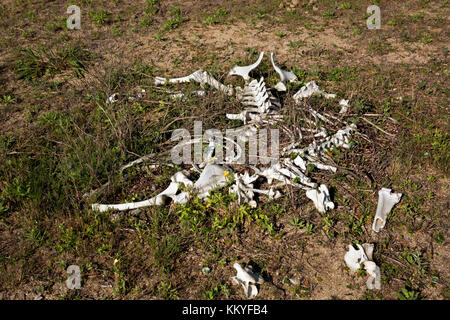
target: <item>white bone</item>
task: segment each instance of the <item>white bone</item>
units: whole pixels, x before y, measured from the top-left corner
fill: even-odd
[[[386,222],[387,216],[394,206],[400,201],[402,194],[400,193],[391,193],[391,189],[383,188],[378,192],[379,195],[377,209],[375,217],[373,223],[372,227],[373,231],[378,232],[384,227]]]
[[[155,85],[161,85],[167,83],[167,82],[172,83],[185,83],[193,80],[201,84],[202,88],[206,84],[207,84],[229,95],[233,93],[234,89],[230,86],[226,86],[219,82],[212,76],[206,72],[200,69],[190,75],[184,77],[176,78],[169,78],[169,79],[161,77],[155,77]]]
[[[362,263],[364,268],[369,275],[369,277],[366,282],[367,288],[370,290],[377,289],[381,289],[381,272],[379,267],[372,261],[372,256],[374,245],[366,243],[362,245],[357,244],[358,249],[356,249],[351,245],[349,245],[349,250],[344,256],[344,260],[346,264],[351,270],[356,271],[360,269]]]
[[[194,189],[198,191],[199,198],[204,198],[208,196],[209,192],[218,188],[222,187],[227,184],[228,178],[227,180],[228,173],[231,173],[231,170],[223,166],[215,164],[207,164],[201,174],[199,178],[194,184]]]
[[[360,244],[357,244],[358,249],[356,249],[351,245],[348,246],[349,250],[344,256],[344,260],[346,264],[351,270],[356,271],[360,269],[361,265],[361,263],[363,263],[368,260],[368,258],[363,248]]]
[[[190,197],[188,192],[182,192],[178,194],[180,184],[190,187],[193,187],[198,193],[199,198],[204,198],[208,196],[210,191],[211,191],[224,186],[227,182],[227,176],[226,172],[231,172],[231,170],[225,167],[214,164],[207,164],[200,176],[198,180],[194,183],[181,172],[177,172],[174,176],[171,177],[171,182],[168,188],[153,198],[141,202],[118,204],[110,204],[106,205],[102,204],[93,204],[91,209],[103,212],[110,210],[115,210],[122,211],[134,209],[151,206],[159,206],[164,204],[166,199],[169,198],[176,203],[186,204]]]
[[[326,98],[333,98],[337,96],[334,94],[329,94],[322,91],[319,88],[315,81],[310,81],[312,82],[309,82],[304,86],[295,94],[294,94],[293,98],[298,104],[301,99],[310,97],[315,94],[322,95]]]
[[[187,193],[183,192],[178,195],[177,194],[180,182],[171,182],[168,188],[156,196],[150,199],[139,202],[132,203],[116,204],[110,204],[106,205],[102,204],[93,204],[91,209],[101,212],[105,212],[109,210],[113,210],[122,211],[136,209],[155,205],[158,206],[164,204],[166,198],[171,198],[174,202],[183,204],[187,202],[188,198],[189,198]]]
[[[248,66],[235,66],[232,68],[228,74],[230,76],[234,75],[238,75],[243,77],[246,82],[250,79],[249,74],[253,69],[257,68],[261,61],[262,61],[264,54],[264,52],[261,52],[259,57],[257,61],[253,64]]]
[[[341,110],[338,112],[341,114],[346,113],[348,111],[349,103],[348,105],[349,101],[349,100],[342,99],[341,101],[340,99],[339,105],[341,106]]]
[[[305,172],[307,169],[306,165],[306,161],[299,155],[294,159],[294,164],[298,166],[301,170]]]
[[[275,54],[271,53],[271,63],[275,70],[280,76],[281,81],[277,83],[278,84],[274,87],[279,91],[286,91],[287,89],[285,85],[286,81],[292,82],[297,80],[297,76],[292,72],[283,70],[276,66],[274,62],[274,55]]]
[[[235,283],[239,285],[239,284],[243,286],[245,296],[250,299],[254,298],[258,294],[258,290],[256,284],[260,284],[264,283],[264,279],[260,276],[252,271],[252,269],[247,266],[243,269],[238,263],[234,263],[233,267],[236,269],[237,275],[231,278]]]
[[[325,184],[321,184],[318,190],[316,189],[311,189],[307,191],[306,192],[306,196],[313,201],[317,209],[320,213],[324,213],[329,209],[334,209],[334,203],[331,201],[328,189]]]
[[[119,95],[116,93],[112,94],[106,101],[107,104],[112,104],[118,101],[119,99]]]

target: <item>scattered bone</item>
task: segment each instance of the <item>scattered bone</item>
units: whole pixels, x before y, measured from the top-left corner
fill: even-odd
[[[349,100],[342,99],[341,101],[340,99],[339,105],[341,106],[341,110],[338,112],[341,114],[346,113],[348,111],[349,103],[348,105],[349,101]]]
[[[308,106],[307,110],[315,118],[316,122],[306,119],[311,128],[295,128],[296,132],[301,139],[303,131],[308,132],[315,138],[324,138],[313,142],[308,146],[301,149],[296,148],[301,143],[296,138],[294,132],[282,124],[283,116],[277,112],[281,107],[280,103],[266,87],[263,76],[258,80],[250,78],[249,73],[261,63],[265,52],[261,52],[257,61],[249,66],[235,66],[227,75],[240,75],[246,80],[244,88],[223,85],[202,69],[186,77],[168,79],[157,76],[155,80],[156,85],[168,83],[183,83],[193,80],[200,83],[203,88],[206,84],[230,95],[235,94],[245,107],[239,114],[226,114],[227,119],[242,121],[244,125],[236,129],[230,130],[230,134],[234,133],[246,143],[263,124],[276,125],[284,131],[291,140],[288,147],[283,149],[283,154],[299,153],[295,160],[285,158],[277,163],[264,168],[249,167],[254,169],[255,173],[252,177],[247,173],[235,175],[235,182],[230,188],[230,192],[237,193],[239,203],[249,203],[252,207],[256,207],[255,194],[261,194],[273,199],[282,195],[276,188],[287,185],[291,185],[306,190],[308,198],[313,200],[318,210],[322,212],[335,208],[326,186],[322,185],[317,189],[317,184],[307,176],[307,166],[311,164],[318,169],[336,172],[336,167],[321,162],[326,159],[330,160],[326,153],[333,148],[350,148],[350,136],[356,129],[356,125],[350,125],[338,131],[332,136],[328,136],[326,129],[317,125],[317,120],[331,124],[342,121],[331,115],[321,114]],[[200,197],[206,197],[210,190],[224,186],[227,182],[225,174],[229,169],[213,164],[216,159],[213,155],[215,151],[214,143],[210,143],[205,151],[206,159],[200,166],[193,165],[193,169],[202,173],[199,179],[192,188],[198,192]],[[296,102],[315,94],[334,99],[335,94],[329,94],[319,89],[315,82],[311,81],[301,88],[294,96]],[[274,53],[270,56],[272,65],[281,78],[276,89],[281,90],[287,81],[296,81],[297,77],[291,72],[282,70],[274,63]],[[232,156],[227,155],[225,163],[230,164],[239,159],[243,151],[233,140]],[[254,181],[259,178],[265,178],[271,187],[267,190],[261,190],[254,187]],[[187,201],[188,195],[171,194],[172,200]],[[175,94],[173,98],[183,98],[184,94]],[[158,196],[153,201],[163,202]],[[204,94],[204,91],[199,91],[195,94]],[[197,138],[188,143],[197,142]],[[275,180],[279,183],[272,185]]]
[[[173,94],[169,95],[170,98],[175,99],[183,99],[181,100],[185,101],[186,95],[182,93],[175,93],[177,94]],[[191,92],[193,93],[192,94],[199,96],[203,96],[205,95],[205,91],[201,90],[196,90]]]
[[[378,291],[381,287],[381,275],[380,268],[372,261],[372,256],[374,245],[366,243],[362,245],[358,244],[357,243],[358,251],[351,245],[349,245],[349,251],[344,255],[344,260],[349,268],[353,271],[358,271],[363,263],[364,268],[369,275],[369,277],[366,283],[368,290],[378,289]]]
[[[227,168],[219,165],[212,164],[208,164],[202,172],[198,180],[194,183],[182,172],[177,172],[175,175],[171,177],[171,182],[167,189],[150,199],[134,203],[114,204],[93,204],[92,209],[101,212],[112,210],[122,211],[152,206],[159,206],[164,204],[167,199],[171,199],[174,203],[185,204],[189,200],[190,196],[188,191],[179,192],[180,185],[193,188],[198,193],[200,198],[206,198],[211,191],[224,186],[227,182],[227,177],[229,172]]]
[[[324,213],[329,209],[334,209],[334,203],[331,201],[330,196],[327,186],[323,184],[317,189],[311,189],[307,191],[306,192],[306,196],[313,201],[317,209],[320,213]]]
[[[253,271],[250,265],[243,268],[241,266],[239,263],[234,263],[233,267],[238,271],[236,276],[232,277],[233,282],[239,285],[239,284],[243,286],[245,296],[250,299],[255,298],[258,293],[258,289],[256,284],[260,284],[264,283],[264,279]]]
[[[250,80],[249,73],[254,69],[258,67],[262,60],[265,52],[261,52],[259,57],[257,61],[253,64],[248,66],[235,66],[229,71],[228,76],[237,75],[243,77],[245,81],[246,81]]]
[[[223,92],[229,95],[232,95],[234,91],[232,87],[226,86],[219,82],[212,76],[206,72],[200,69],[188,76],[179,78],[169,78],[169,79],[161,77],[155,77],[155,85],[162,85],[166,83],[184,83],[189,82],[193,80],[199,83],[203,87],[207,84],[213,87],[218,90]]]
[[[116,103],[119,99],[119,94],[117,93],[115,93],[111,95],[106,101],[107,104],[111,104]]]
[[[310,81],[312,82],[309,82],[304,86],[295,94],[294,94],[293,98],[298,104],[301,99],[310,97],[315,94],[319,95],[323,95],[326,98],[334,98],[337,96],[334,94],[330,94],[326,93],[323,91],[321,91],[315,81]]]
[[[373,231],[378,232],[384,227],[386,222],[387,216],[394,206],[400,201],[402,194],[400,193],[392,193],[391,189],[383,188],[378,192],[379,196],[376,214],[373,223],[372,227]]]

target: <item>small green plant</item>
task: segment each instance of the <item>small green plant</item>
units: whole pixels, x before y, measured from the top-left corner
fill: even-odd
[[[205,300],[213,300],[222,295],[226,298],[228,299],[230,295],[230,292],[228,287],[226,286],[228,285],[220,284],[216,285],[216,286],[205,292]]]
[[[302,40],[297,40],[299,41],[289,41],[289,46],[295,49],[300,47],[305,46],[306,42]]]
[[[163,29],[164,31],[168,31],[173,29],[178,28],[183,20],[181,10],[180,8],[174,8],[170,10],[169,9],[169,14],[172,18],[167,20],[163,25]]]
[[[423,19],[424,17],[424,13],[420,12],[418,13],[416,13],[410,16],[410,20],[413,22],[416,22]]]
[[[98,26],[104,25],[105,24],[110,21],[111,15],[111,14],[105,10],[103,9],[99,9],[101,10],[94,10],[90,11],[89,15],[90,15],[92,21]]]
[[[204,24],[216,25],[216,24],[224,22],[226,17],[229,15],[229,12],[221,8],[218,8],[213,15],[206,17],[203,21]]]
[[[305,298],[310,296],[310,289],[307,287],[306,287],[299,284],[294,287],[290,288],[290,291],[296,295],[299,299]]]
[[[328,9],[330,10],[327,10],[321,15],[326,18],[331,18],[335,16],[336,15],[336,11],[332,9]]]
[[[316,226],[306,221],[298,219],[299,218],[293,218],[289,221],[290,223],[290,224],[299,229],[303,229],[307,231],[307,234],[311,234],[315,231],[316,227]]]
[[[17,103],[17,99],[12,97],[11,95],[4,95],[0,97],[0,103],[9,104],[13,104]]]
[[[352,6],[351,3],[347,2],[342,3],[339,7],[339,9],[351,9]]]
[[[163,281],[161,281],[158,290],[158,292],[161,297],[162,298],[168,300],[176,300],[179,298],[178,295],[177,288],[172,286],[172,284],[171,283],[167,283]]]
[[[396,294],[399,300],[418,300],[419,298],[420,292],[412,290],[408,288],[404,288]]]
[[[427,44],[431,43],[433,40],[429,34],[428,33],[424,33],[421,38],[422,39],[420,39],[422,43]]]

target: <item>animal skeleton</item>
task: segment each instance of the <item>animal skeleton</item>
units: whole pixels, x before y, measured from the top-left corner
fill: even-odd
[[[305,119],[310,128],[295,128],[300,136],[300,141],[296,141],[295,134],[283,125],[283,117],[279,112],[282,106],[279,101],[266,86],[263,76],[259,81],[250,77],[249,73],[261,63],[264,53],[262,51],[257,61],[252,65],[243,67],[237,66],[233,67],[228,75],[238,75],[244,77],[245,83],[243,88],[223,85],[204,70],[199,70],[188,76],[179,78],[171,78],[155,77],[155,84],[159,85],[167,83],[184,83],[192,80],[198,82],[203,87],[207,84],[228,95],[235,95],[245,107],[240,114],[226,114],[227,119],[242,120],[243,126],[234,130],[244,137],[249,137],[263,125],[277,125],[284,130],[291,139],[291,143],[284,148],[279,162],[266,167],[249,166],[255,172],[251,175],[247,170],[244,174],[234,173],[234,183],[229,187],[229,192],[236,194],[239,204],[247,203],[254,208],[258,205],[254,197],[258,194],[265,195],[272,199],[280,198],[281,193],[278,189],[283,186],[290,185],[305,190],[307,197],[313,201],[318,211],[322,213],[334,208],[334,203],[331,201],[327,186],[323,184],[319,185],[308,177],[308,166],[313,166],[321,170],[337,171],[335,167],[321,162],[327,159],[327,152],[334,148],[350,148],[350,137],[357,128],[354,124],[347,125],[329,137],[324,128],[319,128],[314,121]],[[187,191],[179,192],[180,184],[192,189],[202,198],[207,197],[210,191],[225,186],[228,182],[227,176],[233,172],[231,168],[227,168],[222,165],[212,163],[215,144],[210,142],[209,147],[209,157],[198,180],[194,183],[184,172],[179,172],[172,177],[169,187],[161,193],[146,201],[116,205],[107,205],[93,204],[92,208],[100,211],[115,210],[125,210],[154,205],[162,205],[168,197],[177,203],[187,203],[191,194]],[[327,98],[334,98],[335,94],[329,94],[320,90],[313,80],[304,86],[292,97],[298,105],[305,98],[317,94]],[[274,64],[273,52],[271,58],[272,66],[280,76],[280,80],[274,88],[279,91],[286,91],[285,83],[296,81],[297,77],[291,72],[282,70]],[[306,111],[310,113],[316,120],[320,120],[326,123],[336,123],[336,118],[327,114],[321,114],[309,106]],[[302,131],[312,133],[314,137],[323,139],[314,141],[306,147],[298,148],[302,138]],[[257,189],[255,186],[265,180],[271,187],[267,190]],[[193,164],[193,170],[200,170]],[[274,181],[278,181],[276,185],[272,185]]]

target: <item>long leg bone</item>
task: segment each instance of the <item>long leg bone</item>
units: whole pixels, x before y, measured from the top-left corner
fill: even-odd
[[[201,69],[185,77],[175,78],[171,78],[169,79],[161,77],[155,77],[155,85],[161,85],[167,83],[167,82],[172,83],[185,83],[193,80],[201,84],[202,88],[207,84],[229,95],[232,95],[234,91],[231,86],[226,86],[219,82],[212,76],[205,71],[201,70]]]

